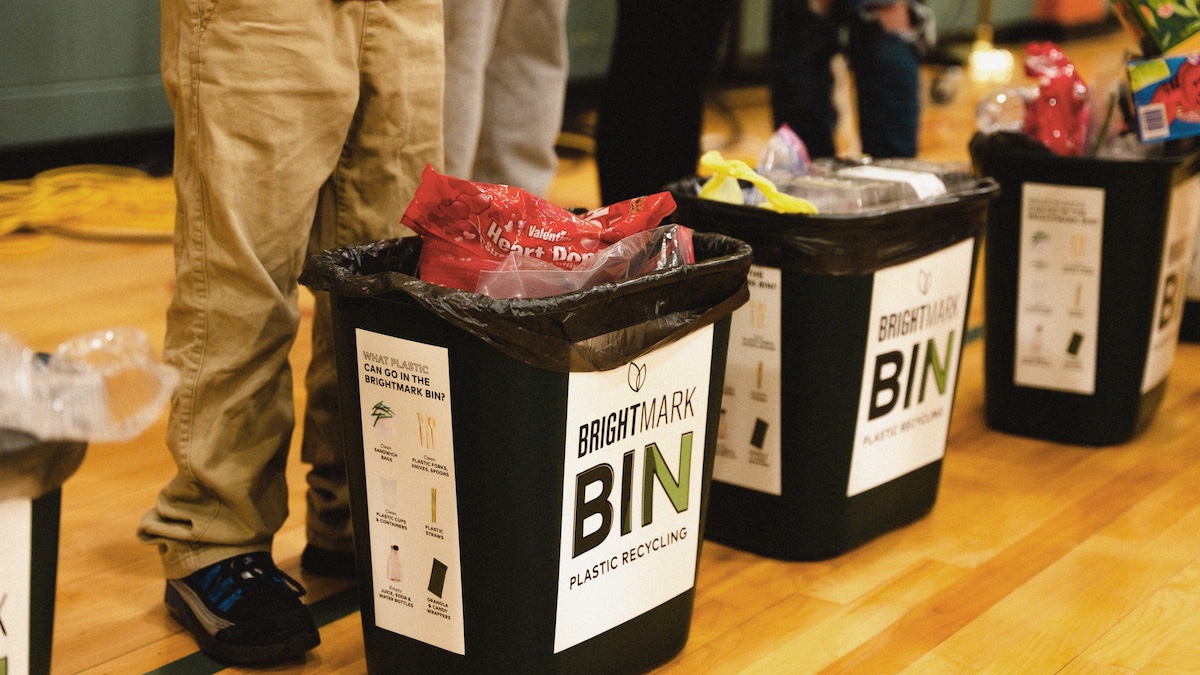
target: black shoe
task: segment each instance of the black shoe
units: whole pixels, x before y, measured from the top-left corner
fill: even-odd
[[[307,544],[302,553],[300,565],[302,570],[316,575],[334,578],[357,579],[357,575],[355,563],[355,554],[351,551],[338,551]]]
[[[259,664],[296,658],[320,644],[320,636],[308,608],[298,599],[306,592],[295,580],[276,568],[268,552],[257,552],[232,557],[202,569],[182,579],[168,580],[164,599],[172,616],[194,636],[202,652],[225,664]]]

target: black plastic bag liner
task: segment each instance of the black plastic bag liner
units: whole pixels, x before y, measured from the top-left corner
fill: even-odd
[[[501,352],[529,366],[556,372],[610,370],[726,316],[749,299],[746,276],[753,256],[749,245],[727,236],[698,232],[693,239],[697,263],[547,298],[494,299],[480,294],[436,285],[415,278],[421,243],[418,238],[395,239],[325,252],[309,258],[299,282],[312,289],[349,297],[366,297],[384,300],[408,297],[432,313],[480,339]]]
[[[700,198],[698,194],[700,179],[693,177],[677,181],[665,187],[675,196],[677,208],[671,220],[701,231],[718,231],[745,241],[753,247],[755,262],[774,267],[786,267],[809,274],[824,275],[866,274],[927,255],[962,240],[974,233],[964,230],[964,223],[982,222],[990,200],[1000,188],[991,178],[981,178],[975,188],[895,209],[849,214],[782,214],[769,209],[724,203]]]

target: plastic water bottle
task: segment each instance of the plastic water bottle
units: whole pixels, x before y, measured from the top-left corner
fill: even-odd
[[[77,336],[63,343],[49,356],[37,353],[11,335],[0,333],[0,427],[26,432],[44,441],[59,440],[113,442],[133,439],[156,420],[180,381],[176,370],[158,362],[144,333],[132,328],[115,328]]]
[[[1038,97],[1038,87],[1013,87],[996,91],[982,98],[977,106],[976,113],[977,129],[983,133],[992,133],[1000,131],[1021,132],[1024,126],[1027,102]]]

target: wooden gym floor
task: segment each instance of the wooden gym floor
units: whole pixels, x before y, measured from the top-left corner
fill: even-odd
[[[682,653],[656,673],[1143,673],[1200,673],[1200,413],[1200,345],[1180,345],[1163,404],[1149,429],[1127,444],[1099,449],[1057,444],[990,431],[983,422],[982,343],[976,338],[965,349],[938,500],[930,515],[829,561],[787,564],[711,543],[704,544],[690,639]],[[80,470],[64,485],[52,671],[56,673],[212,673],[222,668],[196,652],[195,642],[166,614],[158,554],[134,539],[136,524],[174,470],[163,444],[165,417],[135,441],[92,445]],[[73,220],[52,236],[0,239],[0,329],[46,351],[75,334],[113,326],[141,327],[160,347],[172,277],[171,249],[157,233],[171,219],[169,181],[167,187],[147,185],[140,213],[106,230],[86,218]],[[293,451],[289,469],[292,515],[274,543],[278,562],[306,585],[322,626],[323,643],[302,662],[271,667],[269,672],[362,673],[366,668],[356,597],[346,584],[301,574],[297,560],[303,547],[303,467]],[[751,161],[771,131],[763,88],[724,90],[707,118],[705,145]],[[964,160],[976,102],[986,89],[965,80],[952,103],[924,106],[920,156]],[[1062,44],[1086,77],[1112,76],[1128,41],[1121,33]],[[564,207],[598,206],[594,164],[585,158],[564,159],[550,199]],[[304,327],[292,353],[295,372],[302,372],[311,347]],[[982,305],[976,301],[970,325],[982,324]],[[852,131],[845,132],[841,144],[853,148]],[[738,134],[725,112],[736,114]]]

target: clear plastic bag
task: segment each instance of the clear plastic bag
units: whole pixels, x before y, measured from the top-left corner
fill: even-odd
[[[786,122],[776,130],[760,152],[755,169],[757,173],[777,183],[783,180],[808,174],[811,161],[805,144]]]
[[[9,334],[0,333],[0,428],[25,432],[43,441],[60,440],[115,442],[133,439],[155,421],[179,384],[178,372],[157,360],[144,333],[132,328],[113,328],[75,337],[63,343],[50,355],[39,354]]]
[[[480,272],[476,292],[495,298],[542,298],[576,291],[603,283],[632,279],[651,272],[694,263],[691,229],[680,225],[668,225],[628,236],[603,249],[596,257],[571,270],[561,269],[549,263],[524,255],[509,255],[496,270]]]

